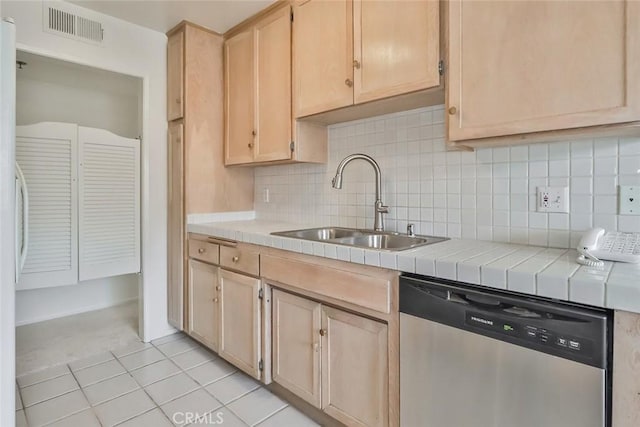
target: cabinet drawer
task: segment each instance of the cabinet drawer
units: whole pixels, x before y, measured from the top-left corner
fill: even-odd
[[[259,253],[248,250],[241,247],[232,247],[222,246],[220,249],[220,265],[227,268],[243,272],[255,276],[259,276]]]
[[[383,313],[390,313],[391,307],[391,291],[392,283],[387,275],[371,275],[338,269],[297,260],[268,255],[263,255],[261,263],[262,278],[292,286],[321,295],[333,298]]]
[[[189,239],[188,246],[188,253],[189,257],[213,264],[218,264],[220,259],[219,252],[219,245],[199,240]]]

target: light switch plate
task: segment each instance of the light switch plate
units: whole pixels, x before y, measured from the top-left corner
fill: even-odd
[[[619,195],[618,199],[619,203],[619,215],[640,215],[640,186],[627,186],[619,185]]]
[[[569,213],[569,187],[537,187],[537,212],[552,212]]]

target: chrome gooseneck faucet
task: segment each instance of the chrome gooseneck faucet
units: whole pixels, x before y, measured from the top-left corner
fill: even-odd
[[[384,231],[384,225],[383,214],[389,212],[389,207],[384,205],[381,199],[381,174],[379,166],[373,158],[365,154],[351,154],[343,159],[338,166],[335,177],[332,180],[332,187],[338,189],[342,189],[342,173],[347,164],[354,160],[359,159],[367,161],[375,170],[376,184],[375,190],[376,196],[374,211],[375,215],[374,218],[374,231]]]

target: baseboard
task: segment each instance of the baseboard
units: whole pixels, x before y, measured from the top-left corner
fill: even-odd
[[[138,296],[118,301],[114,303],[104,304],[98,304],[90,306],[83,307],[82,309],[66,311],[61,313],[58,313],[54,315],[44,316],[26,321],[16,322],[16,327],[60,318],[74,315],[107,308],[114,307],[132,302],[138,300]]]

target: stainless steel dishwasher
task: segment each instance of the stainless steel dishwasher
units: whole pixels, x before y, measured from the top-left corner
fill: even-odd
[[[606,310],[594,309],[510,293],[487,290],[454,282],[405,274],[400,280],[400,315],[401,427],[610,427],[612,315]]]

